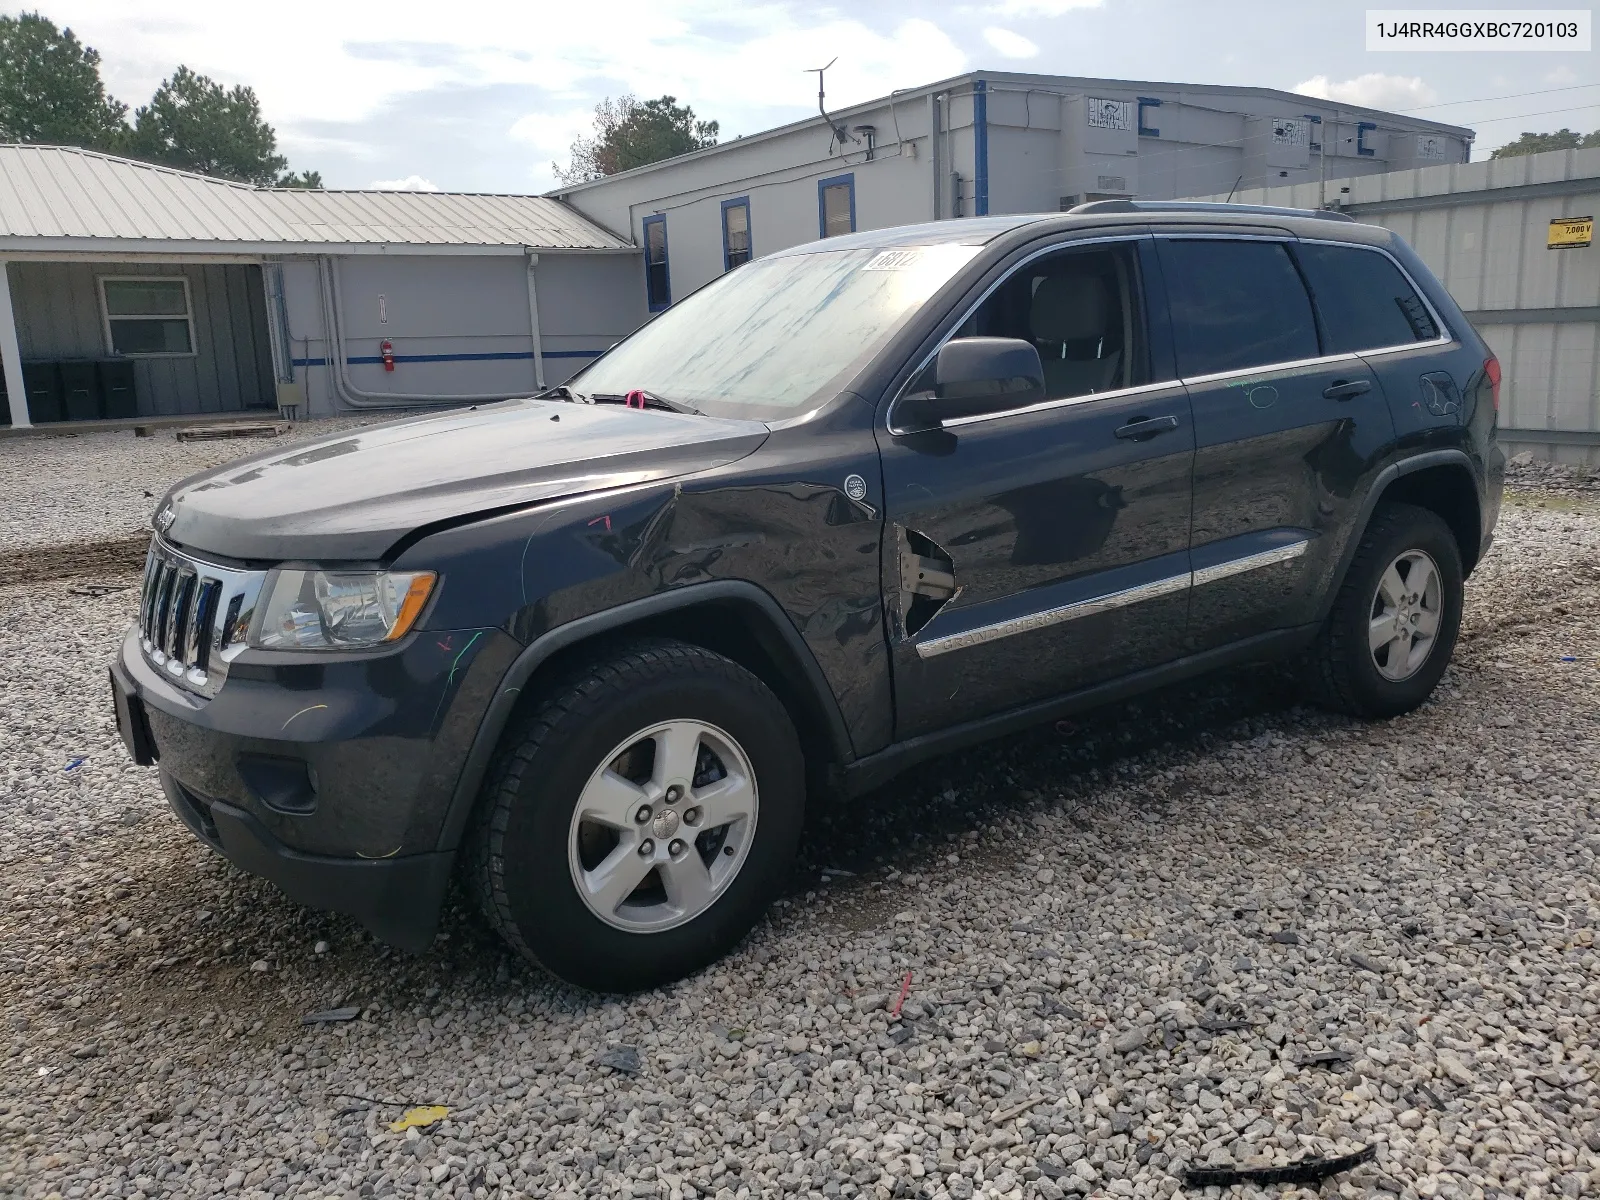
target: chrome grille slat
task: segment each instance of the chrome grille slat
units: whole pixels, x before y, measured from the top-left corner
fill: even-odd
[[[164,658],[169,642],[173,595],[177,579],[177,565],[169,562],[164,569],[162,581],[158,592],[154,617],[155,623],[152,635],[152,640]]]
[[[165,560],[152,554],[152,563],[142,624],[145,640],[153,643],[156,633],[156,622],[159,609],[159,595],[164,582],[167,568]]]
[[[188,626],[198,574],[187,566],[178,571],[167,638],[163,644],[170,658],[181,669],[184,664],[183,654],[188,634]]]
[[[192,606],[192,613],[184,649],[184,661],[193,669],[198,669],[203,673],[208,658],[212,639],[211,630],[216,614],[216,599],[221,587],[220,581],[213,578],[203,578],[198,582]]]
[[[267,572],[240,570],[195,559],[172,549],[158,537],[152,541],[146,567],[138,625],[141,647],[147,659],[172,681],[204,696],[215,696],[225,678],[229,662],[244,649],[242,630],[247,628]],[[230,631],[239,630],[240,636],[230,639]]]
[[[152,607],[152,599],[153,585],[159,574],[161,560],[152,549],[147,554],[147,560],[141,587],[140,628],[142,636],[146,641],[149,637],[149,617]]]

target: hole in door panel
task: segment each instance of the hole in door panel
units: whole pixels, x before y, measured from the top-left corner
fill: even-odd
[[[902,624],[907,636],[912,636],[925,627],[932,618],[959,590],[955,582],[953,559],[943,549],[924,535],[914,530],[898,527],[899,555],[901,572],[900,609]]]

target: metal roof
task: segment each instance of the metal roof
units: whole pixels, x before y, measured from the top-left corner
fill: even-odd
[[[271,252],[387,245],[589,251],[632,250],[630,243],[599,227],[559,201],[541,196],[362,190],[349,191],[260,188],[76,148],[27,145],[0,145],[0,249],[215,250],[238,252]]]

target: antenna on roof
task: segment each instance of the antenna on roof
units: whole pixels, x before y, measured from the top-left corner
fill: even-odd
[[[821,68],[806,69],[806,73],[817,73],[819,77],[818,84],[818,104],[819,112],[830,129],[833,141],[841,144],[846,141],[859,141],[860,139],[852,135],[846,126],[835,123],[826,112],[824,104],[825,96],[824,78],[826,70],[831,68],[837,61],[837,55],[827,64]]]

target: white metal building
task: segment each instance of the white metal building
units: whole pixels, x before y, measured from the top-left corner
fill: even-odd
[[[551,193],[599,225],[646,249],[648,305],[657,310],[750,257],[836,233],[951,217],[1056,210],[1102,198],[1167,199],[1275,184],[1331,179],[1468,160],[1473,134],[1468,129],[1266,89],[1154,83],[979,71],[815,117],[670,160]]]
[[[257,188],[75,149],[0,145],[0,382],[0,423],[230,412],[295,404],[301,415],[325,415],[360,408],[520,395],[564,379],[647,317],[638,248],[555,200],[542,197]]]

